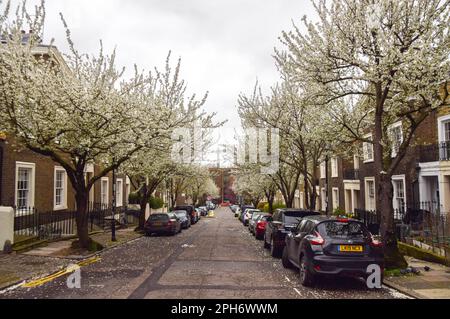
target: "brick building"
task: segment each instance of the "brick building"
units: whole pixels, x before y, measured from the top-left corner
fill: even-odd
[[[15,145],[12,139],[3,135],[0,139],[0,206],[30,207],[42,212],[75,210],[75,193],[64,169],[50,159]],[[112,172],[109,175],[96,182],[91,191],[89,202],[94,203],[100,203],[106,205],[110,205],[112,201]],[[131,186],[128,177],[121,175],[117,175],[117,206],[120,207],[127,204]],[[85,176],[90,179],[94,173],[99,173],[100,167],[93,165],[88,165]]]

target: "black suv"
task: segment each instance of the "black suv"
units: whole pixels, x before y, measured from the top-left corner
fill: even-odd
[[[196,224],[198,220],[197,219],[196,212],[194,206],[188,205],[184,206],[177,206],[172,210],[177,211],[186,211],[190,217],[191,221],[191,225],[192,225]]]
[[[282,252],[285,245],[285,238],[288,233],[297,226],[301,219],[307,216],[311,216],[320,215],[319,212],[305,210],[293,209],[277,209],[271,218],[269,216],[264,237],[264,248],[271,249],[271,255],[274,257],[281,257]]]
[[[367,278],[368,266],[374,264],[380,266],[383,273],[384,263],[382,243],[375,240],[364,224],[358,220],[339,218],[331,218],[324,216],[305,217],[297,227],[290,232],[286,238],[286,245],[283,252],[282,263],[285,268],[290,268],[294,266],[300,270],[300,281],[302,285],[307,286],[313,285],[318,275],[331,275],[337,276],[342,275]]]

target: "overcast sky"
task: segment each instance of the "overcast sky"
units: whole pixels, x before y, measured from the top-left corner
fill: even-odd
[[[99,47],[99,40],[102,39],[105,47],[110,50],[117,46],[118,64],[130,70],[135,63],[142,69],[151,69],[155,66],[163,66],[167,54],[171,49],[174,63],[178,57],[182,57],[182,75],[187,81],[189,91],[203,94],[207,91],[211,92],[205,110],[209,112],[217,112],[220,119],[229,119],[227,126],[240,125],[236,108],[237,97],[240,92],[251,92],[257,78],[263,87],[268,87],[279,80],[272,56],[274,47],[279,45],[278,38],[282,30],[290,29],[292,18],[299,24],[303,15],[312,16],[314,12],[309,0],[46,0],[47,19],[45,29],[46,42],[53,38],[61,51],[67,50],[63,28],[59,16],[59,12],[63,13],[70,27],[76,47],[82,52],[95,53]],[[37,3],[37,0],[29,0],[29,4]]]

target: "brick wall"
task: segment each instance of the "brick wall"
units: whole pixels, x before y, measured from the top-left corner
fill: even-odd
[[[16,162],[35,163],[35,187],[34,206],[39,211],[52,211],[54,208],[54,189],[55,167],[61,166],[50,159],[15,145],[13,140],[9,139],[0,141],[0,146],[3,150],[3,161],[0,185],[1,190],[0,195],[0,205],[9,206],[15,205],[16,166]],[[69,180],[67,182],[67,208],[71,210],[76,209],[75,198],[75,193]],[[100,203],[101,199],[101,179],[94,184],[94,202]],[[124,205],[128,202],[126,188],[126,175],[117,175],[117,177],[123,179],[123,187],[122,192]],[[107,175],[109,182],[109,201],[112,202],[112,172]],[[94,172],[98,174],[101,168],[95,165]]]

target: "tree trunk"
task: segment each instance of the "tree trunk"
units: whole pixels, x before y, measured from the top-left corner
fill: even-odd
[[[380,230],[384,245],[385,267],[393,269],[400,268],[402,269],[407,267],[406,261],[399,251],[397,243],[397,239],[394,218],[394,211],[392,202],[393,198],[393,188],[390,175],[385,174],[380,176],[379,189],[378,187],[379,205],[378,209],[380,216]]]
[[[269,192],[267,198],[268,201],[269,213],[271,213],[272,215],[273,211],[273,207],[275,196],[275,194]]]
[[[80,247],[85,249],[89,248],[91,240],[89,236],[88,209],[88,195],[89,191],[87,191],[86,187],[78,187],[75,194],[77,207],[76,221],[77,229],[77,234],[79,239]]]
[[[145,218],[146,208],[149,201],[148,191],[148,187],[146,183],[144,183],[144,184],[139,191],[140,197],[140,206],[139,223],[138,228],[135,230],[144,230],[145,224]]]
[[[378,198],[377,213],[380,219],[380,231],[382,238],[384,247],[385,267],[389,269],[401,268],[405,268],[407,265],[405,258],[399,251],[395,231],[393,202],[392,204],[393,195],[392,174],[387,173],[389,170],[384,166],[389,166],[391,160],[385,161],[384,155],[383,138],[383,119],[384,105],[382,88],[380,83],[375,84],[376,94],[376,107],[374,129],[373,147],[374,151],[374,166],[377,176],[376,180],[378,184],[377,189]]]

